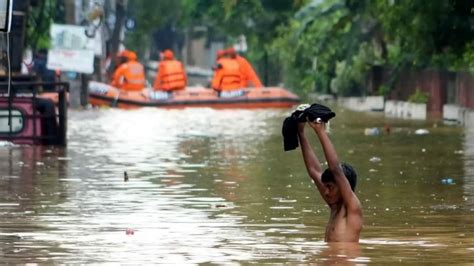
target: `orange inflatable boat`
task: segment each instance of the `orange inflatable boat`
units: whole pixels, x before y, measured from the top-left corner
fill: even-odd
[[[211,89],[200,87],[189,87],[184,90],[171,93],[156,91],[148,87],[142,91],[132,92],[123,91],[104,83],[91,81],[89,84],[89,102],[94,106],[109,106],[121,108],[154,107],[176,108],[191,107],[235,108],[286,108],[297,104],[300,100],[298,96],[285,89],[277,87],[267,87],[259,89],[251,88],[245,88],[241,90],[223,92],[219,95],[218,93]]]

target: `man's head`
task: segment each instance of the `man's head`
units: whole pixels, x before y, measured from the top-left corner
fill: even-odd
[[[119,60],[120,63],[131,61],[133,61],[137,59],[137,56],[135,52],[128,50],[124,50],[120,52],[119,52],[117,56]]]
[[[339,201],[341,196],[339,189],[336,184],[333,173],[328,169],[326,169],[321,176],[321,180],[325,186],[326,190],[324,194],[325,199],[329,204],[333,204]],[[351,187],[352,191],[355,191],[355,187],[357,182],[357,175],[355,171],[352,166],[346,163],[341,163],[341,167]]]
[[[237,54],[236,51],[234,47],[230,47],[225,50],[225,51],[227,55],[231,58],[235,58]]]
[[[220,49],[216,51],[216,58],[219,59],[224,57],[225,55],[225,50],[220,50]]]
[[[170,60],[174,59],[174,54],[171,50],[167,49],[163,51],[163,58],[166,60]]]

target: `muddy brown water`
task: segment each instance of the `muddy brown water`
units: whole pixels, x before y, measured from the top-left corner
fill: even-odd
[[[212,263],[216,264],[239,263],[336,263],[361,264],[414,263],[440,264],[453,263],[468,264],[474,261],[474,133],[462,128],[438,123],[389,119],[380,114],[356,113],[339,109],[331,125],[331,136],[341,159],[354,165],[359,175],[357,193],[363,205],[365,224],[359,245],[330,245],[323,242],[325,226],[329,213],[307,176],[299,151],[282,152],[281,123],[289,110],[268,109],[250,110],[216,110],[204,108],[169,110],[143,108],[138,110],[102,109],[70,112],[67,148],[49,147],[0,147],[0,240],[0,262],[5,263],[181,263],[189,264]],[[381,128],[381,135],[369,136],[364,134],[365,128]],[[416,135],[416,129],[427,129],[430,134]],[[390,135],[383,131],[384,124],[390,124]],[[124,183],[124,170],[128,173],[129,181]],[[311,137],[316,148],[316,138]]]

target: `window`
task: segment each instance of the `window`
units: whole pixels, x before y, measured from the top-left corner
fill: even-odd
[[[0,32],[10,32],[12,13],[12,1],[14,0],[0,0]]]
[[[22,112],[16,109],[15,109],[11,111],[12,117],[11,116],[12,128],[12,133],[16,133],[21,132],[24,126],[24,120]],[[5,109],[0,109],[0,134],[8,134],[10,130],[10,125],[9,127],[8,121],[9,111]]]

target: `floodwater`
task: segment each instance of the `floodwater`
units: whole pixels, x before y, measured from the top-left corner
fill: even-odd
[[[5,263],[148,263],[187,264],[308,263],[385,264],[389,263],[468,264],[474,261],[474,133],[458,127],[422,122],[388,119],[379,114],[355,113],[338,109],[331,126],[331,136],[341,159],[354,165],[359,175],[357,193],[363,205],[365,224],[359,245],[329,245],[322,241],[329,212],[306,174],[299,150],[283,152],[280,124],[290,110],[215,110],[206,108],[169,110],[143,108],[138,110],[99,109],[82,111],[69,111],[68,148],[48,147],[0,147],[0,262]],[[387,122],[390,126],[390,134],[364,135],[364,128],[383,127]],[[416,135],[416,129],[427,129],[430,134]],[[129,181],[124,182],[124,171],[128,173]]]

